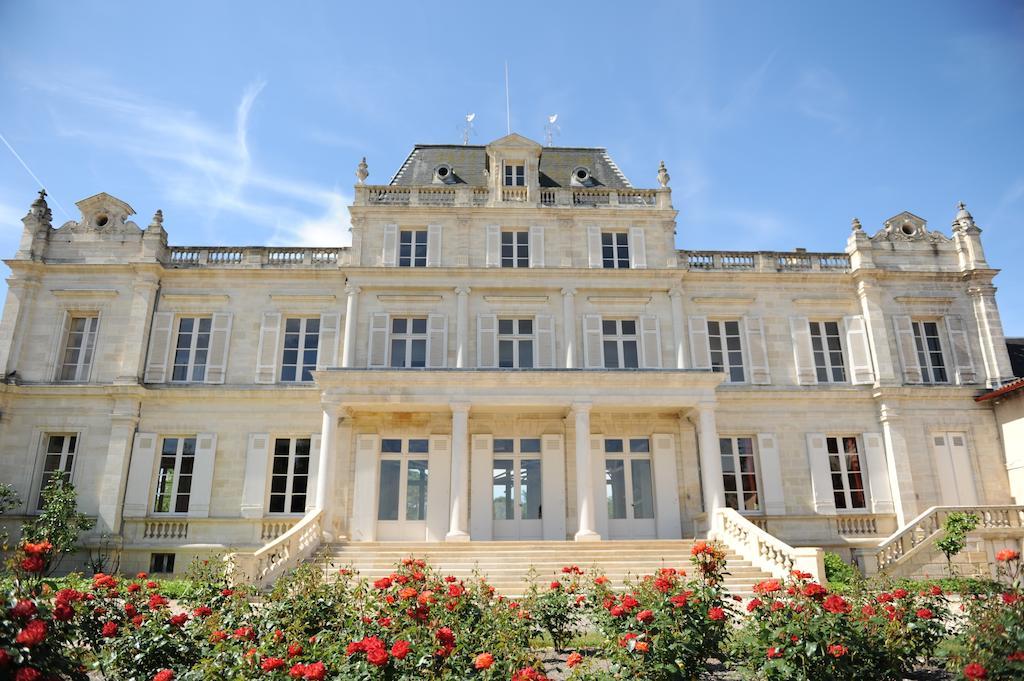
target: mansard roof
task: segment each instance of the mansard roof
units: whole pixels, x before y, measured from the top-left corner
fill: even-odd
[[[446,163],[452,168],[454,183],[480,187],[487,186],[488,157],[486,151],[488,147],[481,145],[425,145],[417,144],[389,184],[400,186],[420,186],[433,184],[435,168]],[[606,149],[595,147],[542,147],[540,152],[539,181],[541,187],[571,187],[571,175],[576,168],[584,167],[589,170],[595,186],[614,188],[631,188],[631,184],[607,153]]]

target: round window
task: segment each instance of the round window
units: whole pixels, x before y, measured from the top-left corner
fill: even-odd
[[[575,173],[578,180],[585,180],[589,174],[587,170],[583,168],[579,168],[581,169],[577,169]]]
[[[108,217],[105,215],[101,215],[97,217],[96,222],[97,226],[104,227],[108,222]]]
[[[915,229],[913,225],[909,223],[904,223],[901,228],[902,232],[907,236],[911,236],[915,233]]]
[[[437,171],[438,176],[443,178],[448,176],[450,171],[446,166],[440,166]]]

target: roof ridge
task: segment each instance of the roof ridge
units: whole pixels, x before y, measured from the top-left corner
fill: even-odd
[[[607,150],[602,148],[602,157],[606,160],[613,171],[627,187],[631,188],[633,187],[631,183],[607,152]]]

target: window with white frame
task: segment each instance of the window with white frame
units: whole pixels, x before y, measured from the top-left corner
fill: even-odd
[[[605,464],[605,482],[608,516],[609,520],[634,520],[653,519],[655,515],[655,505],[650,452],[650,440],[646,438],[606,438],[604,442]]]
[[[918,358],[921,369],[923,383],[949,383],[937,322],[914,320],[912,325]]]
[[[635,319],[602,319],[602,337],[604,361],[604,368],[637,368],[639,364],[637,332],[637,323]]]
[[[399,232],[399,242],[398,265],[402,267],[426,267],[427,261],[428,230],[403,230]]]
[[[311,445],[311,438],[275,438],[268,509],[269,513],[303,513],[306,507],[310,467]]]
[[[164,437],[162,442],[156,489],[153,506],[154,513],[188,513],[195,459],[196,437]]]
[[[67,333],[64,342],[59,373],[59,381],[83,382],[88,380],[94,354],[99,318],[97,314],[70,315],[68,322]]]
[[[525,164],[520,161],[510,161],[504,163],[504,186],[511,187],[518,187],[525,186]]]
[[[727,377],[727,382],[745,382],[745,375],[741,337],[741,325],[739,320],[708,320],[708,338],[712,371],[725,373]]]
[[[516,319],[498,319],[498,368],[532,368],[534,364],[534,322],[533,318]]]
[[[313,380],[312,373],[316,368],[319,341],[320,321],[319,317],[307,318],[286,318],[284,328],[284,341],[280,377],[281,382],[309,382]]]
[[[502,231],[501,236],[501,268],[524,268],[529,267],[529,231]]]
[[[212,317],[180,317],[178,321],[171,379],[172,382],[201,382],[205,380],[210,343]]]
[[[840,325],[838,321],[809,321],[812,347],[818,383],[837,383],[847,381],[846,377],[840,332]]]
[[[541,453],[541,438],[495,438],[493,442],[492,497],[493,520],[538,520],[542,518]]]
[[[393,317],[391,321],[390,346],[390,355],[389,366],[395,368],[420,368],[426,366],[427,327],[427,317]]]
[[[859,442],[857,436],[826,436],[826,445],[835,504],[838,510],[866,509],[865,479],[862,459],[859,447]]]
[[[377,518],[381,521],[425,521],[427,508],[429,439],[417,439],[381,438],[381,452]]]
[[[720,452],[726,503],[727,506],[741,512],[757,512],[761,510],[758,488],[756,458],[753,437],[720,437]]]
[[[43,492],[56,478],[70,484],[79,438],[77,433],[44,434],[45,449],[36,506],[40,511],[43,507],[44,501]]]
[[[629,244],[628,232],[601,232],[602,256],[602,262],[603,268],[625,269],[630,267]]]

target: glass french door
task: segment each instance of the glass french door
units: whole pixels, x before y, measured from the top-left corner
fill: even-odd
[[[614,538],[656,538],[655,510],[649,438],[605,438],[604,443],[605,477],[609,537]]]
[[[541,443],[540,438],[495,438],[493,442],[492,492],[493,532],[495,539],[512,540],[541,539],[543,535],[542,518]]]
[[[379,539],[385,541],[423,541],[425,537],[428,487],[428,461],[429,439],[400,439],[382,438],[381,443],[377,521]]]

